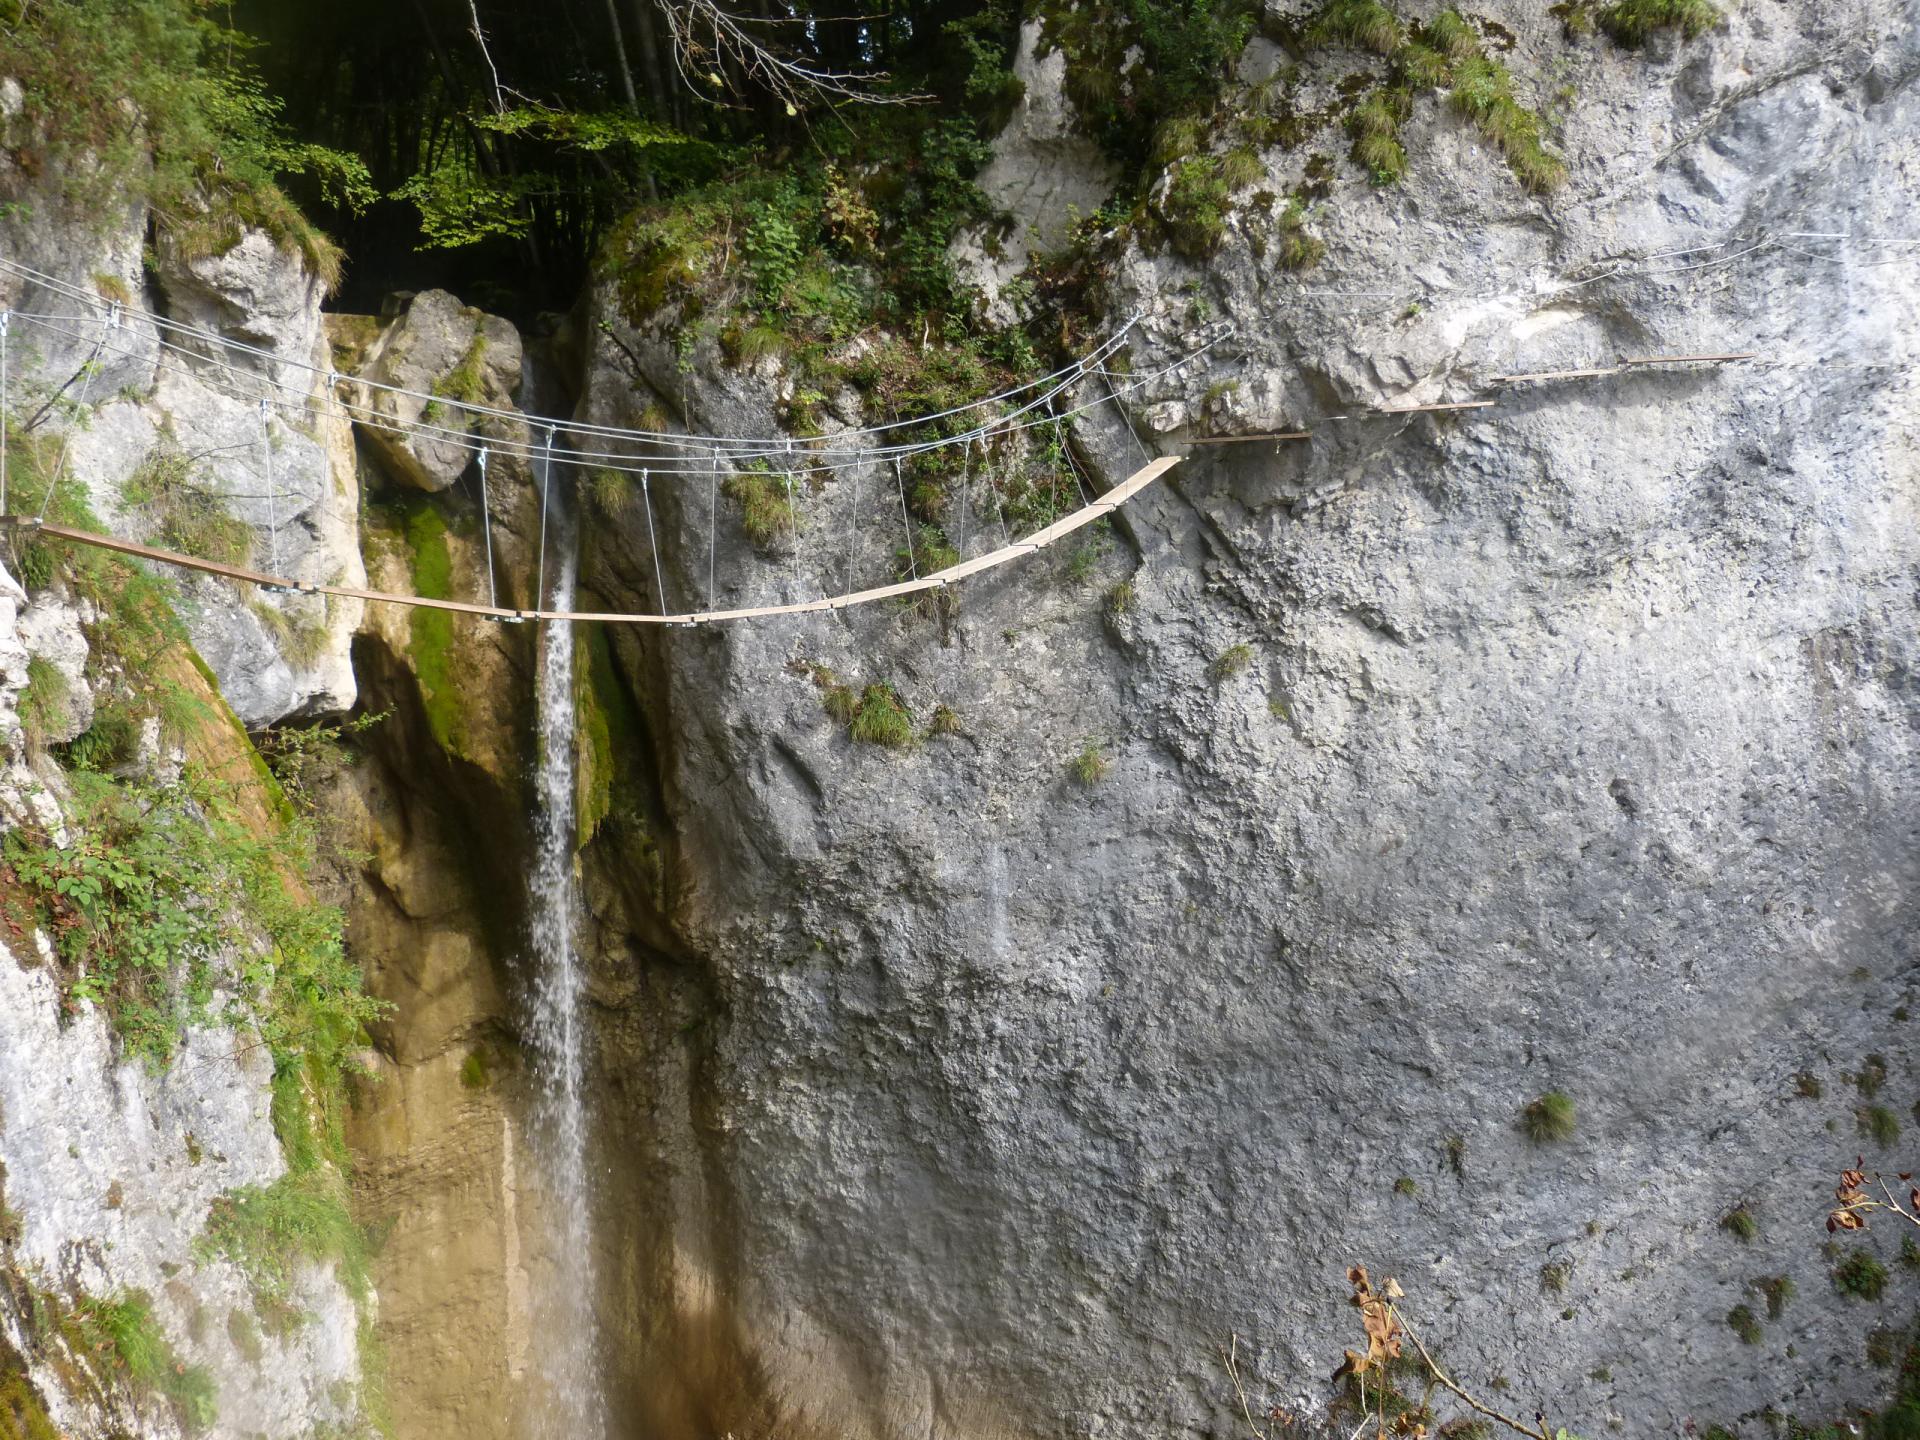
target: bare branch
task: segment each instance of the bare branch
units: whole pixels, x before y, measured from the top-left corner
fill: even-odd
[[[845,72],[818,67],[800,54],[753,35],[747,27],[756,21],[732,13],[715,0],[658,0],[672,41],[675,65],[684,83],[694,92],[718,103],[729,84],[728,69],[775,97],[793,114],[815,103],[885,105],[917,104],[925,96],[890,93],[881,88],[888,78],[885,72]]]
[[[1535,1440],[1553,1440],[1543,1417],[1537,1426],[1531,1426],[1482,1403],[1453,1380],[1441,1369],[1418,1337],[1407,1324],[1403,1315],[1396,1310],[1395,1314],[1400,1330],[1414,1345],[1433,1379],[1475,1411],[1520,1434],[1531,1437]]]

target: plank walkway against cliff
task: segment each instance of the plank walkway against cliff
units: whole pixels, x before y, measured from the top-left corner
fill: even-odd
[[[910,417],[818,439],[676,434],[558,421],[337,374],[149,312],[105,300],[83,289],[0,257],[0,268],[56,299],[88,307],[81,313],[0,312],[0,418],[8,418],[8,339],[15,322],[91,349],[79,369],[37,407],[29,429],[78,383],[72,403],[83,409],[107,355],[183,376],[259,408],[271,568],[265,572],[47,521],[44,502],[38,515],[0,514],[0,528],[90,546],[278,592],[334,596],[467,614],[503,621],[566,620],[682,627],[828,612],[939,590],[1038,552],[1115,511],[1179,464],[1180,456],[1149,457],[1120,400],[1200,359],[1232,331],[1219,328],[1168,365],[1136,374],[1113,366],[1133,319],[1081,359],[1046,376],[935,415]],[[331,404],[354,424],[469,452],[478,464],[489,583],[487,604],[310,581],[279,573],[277,491],[268,423],[271,412],[317,420]],[[655,535],[649,479],[708,482],[708,606],[702,609],[667,610],[657,548],[653,556],[662,602],[656,613],[505,608],[497,603],[486,478],[489,455],[519,455],[534,463],[541,490],[541,550],[533,595],[544,595],[545,513],[554,463],[638,475],[650,539]],[[1110,403],[1144,462],[1131,476],[1097,497],[1090,497],[1068,452],[1083,505],[1017,540],[1008,527],[998,487],[987,478],[1004,544],[967,559],[963,518],[960,560],[926,575],[919,575],[902,466],[906,459],[934,450],[962,447],[962,507],[974,484],[970,458],[997,437],[1050,426],[1063,442],[1062,424]],[[720,477],[745,471],[785,481],[790,512],[795,479],[852,472],[847,591],[802,601],[734,608],[714,606]],[[860,471],[892,463],[911,577],[878,587],[854,588],[853,537],[858,516]],[[1735,362],[1756,357],[1745,352],[1624,357],[1609,367],[1495,375],[1487,383],[1505,387],[1605,377],[1649,366]],[[1486,410],[1500,402],[1492,398],[1374,407],[1319,418],[1330,422]],[[1311,440],[1313,429],[1194,437],[1174,443],[1202,446]],[[379,395],[423,406],[412,421],[379,407]],[[0,443],[0,513],[6,511],[6,447]],[[929,439],[895,438],[929,425],[952,431]],[[64,441],[46,500],[60,484],[67,454]],[[430,419],[445,410],[462,415],[459,427]],[[276,368],[303,376],[297,387],[274,378]],[[562,431],[573,445],[555,446]]]
[[[336,596],[512,620],[556,620],[684,626],[826,612],[938,589],[1038,551],[1115,510],[1179,463],[1178,457],[1164,457],[1151,462],[1093,502],[1021,540],[916,579],[810,601],[726,610],[669,614],[523,610],[290,579],[83,530],[19,516],[0,516],[0,528],[47,536],[274,590]]]

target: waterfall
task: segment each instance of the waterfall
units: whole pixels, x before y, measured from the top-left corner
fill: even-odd
[[[529,880],[529,928],[532,1001],[530,1036],[536,1086],[530,1143],[545,1197],[549,1256],[534,1303],[534,1392],[531,1398],[531,1440],[600,1440],[605,1428],[598,1372],[593,1303],[595,1288],[587,1162],[588,1135],[583,1075],[583,973],[575,942],[575,709],[573,679],[574,639],[570,622],[542,622],[537,689],[538,771],[534,861]],[[575,537],[562,505],[553,517],[551,581],[546,598],[550,609],[571,608],[577,568]],[[539,492],[547,492],[548,462],[537,459],[534,477]]]

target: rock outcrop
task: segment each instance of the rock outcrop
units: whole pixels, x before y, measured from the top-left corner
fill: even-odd
[[[1455,1373],[1583,1432],[1665,1433],[1761,1411],[1832,1413],[1883,1393],[1860,1342],[1880,1307],[1835,1296],[1817,1219],[1835,1170],[1875,1143],[1855,1134],[1866,1055],[1885,1056],[1896,1111],[1910,1099],[1916,703],[1914,474],[1910,239],[1920,37],[1908,7],[1862,0],[1799,10],[1745,4],[1696,41],[1662,34],[1641,54],[1565,39],[1540,4],[1495,6],[1531,99],[1574,88],[1560,132],[1569,183],[1533,199],[1468,124],[1429,100],[1404,124],[1405,183],[1373,189],[1329,134],[1334,190],[1311,214],[1326,258],[1299,276],[1277,266],[1253,190],[1285,194],[1315,151],[1265,150],[1208,260],[1132,246],[1115,270],[1111,319],[1142,313],[1133,374],[1171,362],[1216,318],[1234,328],[1196,367],[1121,389],[1148,441],[1311,426],[1312,442],[1196,450],[1079,571],[1043,556],[967,587],[952,618],[881,610],[617,641],[659,765],[668,944],[637,901],[603,909],[605,1128],[627,1151],[604,1213],[620,1399],[675,1434],[813,1428],[838,1435],[1229,1433],[1240,1419],[1218,1352],[1235,1335],[1253,1403],[1316,1408],[1355,1329],[1341,1275],[1355,1261],[1398,1276]],[[751,604],[881,580],[899,527],[849,470],[803,497],[798,537],[756,552],[726,505],[710,563],[707,496],[654,487],[669,593]],[[669,334],[628,327],[608,297],[589,413],[629,425],[671,393],[694,428],[747,434],[774,424],[774,404],[701,348],[681,373]],[[949,705],[961,730],[898,753],[850,743],[806,671],[894,685],[919,724]],[[640,515],[593,529],[583,583],[617,606],[656,604]],[[1622,356],[1752,351],[1755,359],[1499,390],[1499,374],[1610,366]],[[1109,484],[1140,458],[1111,404],[1076,427],[1080,456]],[[1799,1291],[1752,1343],[1721,1317],[1782,1275]],[[1549,1090],[1572,1098],[1572,1137],[1538,1144],[1521,1132],[1522,1109]],[[1498,395],[1484,414],[1366,417],[1369,408]],[[1087,786],[1067,766],[1091,744],[1111,767]],[[1314,63],[1313,84],[1369,63],[1344,53]],[[1737,1207],[1759,1227],[1755,1246],[1721,1221]]]

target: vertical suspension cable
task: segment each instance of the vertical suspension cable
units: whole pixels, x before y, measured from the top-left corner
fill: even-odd
[[[495,570],[491,540],[490,511],[488,492],[488,468],[489,448],[482,444],[477,457],[480,496],[483,513],[483,531],[485,538],[485,550],[489,584],[489,606],[498,609],[495,576]]]
[[[269,404],[264,398],[258,402],[259,410],[263,471],[266,485],[269,512],[269,570],[276,577],[281,576],[277,543],[278,526],[277,517],[277,493],[273,471],[269,422]]]
[[[1120,401],[1112,383],[1111,376],[1103,373],[1103,380],[1108,396],[1129,436],[1140,456],[1143,464],[1150,463],[1151,457],[1135,429],[1131,418]]]
[[[894,464],[903,520],[903,526],[906,536],[911,578],[918,579],[917,559],[915,553],[912,523],[908,512],[904,484],[904,479],[901,460],[897,455],[894,459]]]
[[[963,449],[963,458],[960,488],[960,518],[957,550],[961,560],[967,559],[967,535],[969,508],[970,469],[973,441],[969,439]]]
[[[0,515],[7,512],[7,456],[9,447],[7,427],[8,421],[8,340],[12,315],[10,310],[0,311]]]
[[[993,498],[998,521],[1003,537],[1003,546],[1010,547],[1012,542],[1009,528],[1006,519],[1000,490],[991,472],[990,459],[987,455],[985,443],[982,444],[983,458],[989,461],[983,466],[988,489]]]
[[[714,446],[712,450],[712,462],[710,472],[710,526],[709,571],[707,593],[707,607],[710,611],[717,609],[715,586],[715,570],[717,551],[717,498],[718,476],[721,459],[720,447]]]
[[[53,473],[50,478],[36,518],[43,521],[48,511],[51,500],[63,475],[66,462],[70,451],[73,426],[69,425],[62,437],[62,444]],[[105,330],[81,368],[84,374],[78,408],[84,410],[98,371],[96,366],[105,344],[106,334]]]
[[[552,461],[551,455],[554,427],[548,426],[545,430],[542,465],[541,519],[536,588],[533,609],[540,610],[545,608],[544,568],[548,514],[551,485]]]
[[[847,589],[850,594],[853,590],[856,560],[857,528],[861,461],[857,458],[851,469],[852,482],[848,537]]]
[[[657,596],[661,615],[667,613],[666,598],[661,562],[650,499],[648,470],[644,467],[641,471],[643,502],[647,518],[650,548],[656,573]]]

